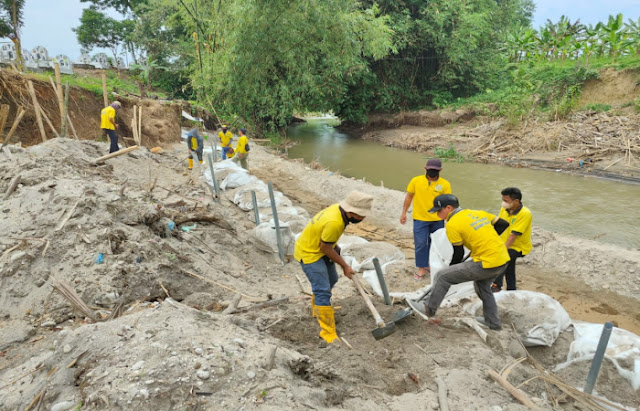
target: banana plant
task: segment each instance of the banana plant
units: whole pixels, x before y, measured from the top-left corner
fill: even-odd
[[[614,17],[613,15],[609,15],[608,21],[606,25],[602,23],[598,23],[602,44],[608,49],[608,53],[614,62],[624,45],[626,38],[626,33],[624,32],[623,19],[622,13],[620,13]]]

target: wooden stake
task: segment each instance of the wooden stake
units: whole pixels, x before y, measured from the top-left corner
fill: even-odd
[[[14,121],[10,130],[7,134],[4,140],[4,142],[1,148],[4,148],[9,142],[11,138],[18,126],[22,118],[26,112],[21,106],[17,115],[14,120]]]
[[[63,137],[67,137],[67,122],[66,120],[68,116],[68,108],[69,92],[70,94],[69,88],[69,84],[68,82],[66,83],[64,100],[63,113],[62,118],[61,133]]]
[[[268,371],[272,370],[275,365],[276,352],[278,348],[278,346],[273,346],[270,350],[269,356],[267,361],[265,365],[265,369]]]
[[[43,107],[39,107],[40,111],[40,112],[42,116],[54,135],[56,136],[54,137],[60,137],[60,136],[55,129],[55,128],[46,114],[42,108]]]
[[[70,114],[68,112],[66,117],[68,121],[69,125],[70,128],[73,134],[76,139],[79,139],[74,126],[71,120]],[[53,80],[50,75],[49,78],[50,82],[55,94],[56,94],[56,98],[59,100],[61,99],[61,95],[55,85]]]
[[[137,132],[138,138],[138,145],[141,145],[141,141],[142,135],[141,131],[142,117],[142,105],[140,105],[139,108],[139,113],[137,117],[138,123],[138,128]]]
[[[28,89],[30,96],[31,94],[32,101],[36,115],[36,118],[40,132],[43,142],[47,141],[47,138],[42,120],[40,113],[40,108],[32,81],[30,79],[28,82]]]
[[[523,392],[515,387],[499,374],[493,370],[488,370],[488,375],[504,388],[515,398],[530,409],[535,410],[540,410],[540,408]]]
[[[112,153],[109,154],[96,159],[94,163],[99,163],[103,162],[108,159],[122,155],[126,154],[132,151],[138,150],[139,146],[135,145],[119,151]]]
[[[56,82],[56,87],[54,88],[56,91],[57,97],[61,118],[61,125],[64,121],[64,111],[63,92],[61,80],[61,76],[60,67],[57,61],[54,65],[55,74]],[[61,128],[61,134],[64,135],[64,130],[63,132]]]
[[[109,104],[108,96],[107,92],[106,79],[106,75],[104,71],[101,74],[102,81],[103,99],[104,103],[104,107],[107,107]]]
[[[3,104],[1,108],[0,109],[0,136],[1,138],[8,116],[10,107],[8,106],[10,105]]]

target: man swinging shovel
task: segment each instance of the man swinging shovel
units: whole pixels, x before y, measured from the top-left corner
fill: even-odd
[[[373,197],[360,192],[353,191],[345,199],[324,209],[314,216],[302,232],[295,245],[294,257],[300,264],[311,285],[313,293],[312,300],[312,306],[313,316],[317,318],[321,329],[320,336],[327,343],[333,343],[338,337],[336,330],[334,312],[331,302],[331,290],[338,280],[336,264],[341,266],[346,277],[354,279],[355,272],[340,255],[340,250],[337,243],[348,224],[356,224],[360,222],[371,213]]]

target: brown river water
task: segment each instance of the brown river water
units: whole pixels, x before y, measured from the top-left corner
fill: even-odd
[[[529,169],[450,160],[444,162],[441,176],[450,181],[453,193],[459,197],[461,205],[466,208],[481,209],[498,214],[501,201],[500,191],[505,187],[514,186],[520,188],[523,193],[523,203],[532,210],[535,225],[554,232],[640,250],[640,185],[570,174],[566,172]],[[404,191],[411,178],[424,173],[424,165],[429,157],[425,154],[385,146],[375,142],[352,138],[334,128],[335,120],[312,119],[308,123],[289,127],[288,137],[298,143],[288,151],[289,158],[302,158],[308,163],[315,160],[328,169],[328,173],[338,172],[345,176],[363,179],[373,184]],[[398,214],[403,205],[398,204]]]

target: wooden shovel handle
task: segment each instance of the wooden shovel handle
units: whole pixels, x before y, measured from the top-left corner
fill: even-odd
[[[357,289],[361,295],[364,299],[366,304],[371,312],[379,328],[383,328],[386,325],[374,306],[368,296],[365,292],[358,278],[357,279],[357,274],[353,274],[351,278],[353,281]]]

